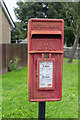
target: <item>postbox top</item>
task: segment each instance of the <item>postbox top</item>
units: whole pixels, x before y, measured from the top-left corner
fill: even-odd
[[[60,21],[64,22],[64,20],[62,19],[56,19],[44,18],[30,18],[29,21],[30,22],[36,21],[35,22],[39,21],[37,22],[46,21],[44,22],[48,21],[51,22],[49,21],[54,21],[59,22]]]
[[[31,38],[33,34],[40,34],[38,35],[42,34],[46,35],[47,34],[51,34],[49,35],[55,34],[56,35],[57,34],[62,35],[63,34],[64,24],[64,20],[60,19],[47,19],[41,18],[43,19],[39,18],[33,18],[29,19],[29,29],[31,34]]]

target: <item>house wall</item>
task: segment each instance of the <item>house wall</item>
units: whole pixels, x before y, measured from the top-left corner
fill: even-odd
[[[7,43],[11,43],[11,29],[10,24],[3,10],[2,11],[2,42],[3,44]]]
[[[2,13],[1,4],[0,7],[0,75],[2,75]]]
[[[0,44],[2,44],[2,13],[1,4],[0,7]]]

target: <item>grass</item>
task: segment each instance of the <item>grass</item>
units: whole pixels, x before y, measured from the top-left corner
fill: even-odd
[[[2,116],[2,108],[1,110],[2,106],[2,77],[0,75],[0,120],[1,120]]]
[[[2,117],[5,118],[38,118],[38,102],[29,102],[28,99],[27,81],[27,67],[21,69],[13,71],[3,75],[2,78],[2,96],[3,100],[2,105]],[[45,113],[46,118],[77,118],[78,116],[78,60],[74,60],[73,63],[67,63],[67,59],[64,59],[63,68],[63,87],[62,92],[63,96],[61,101],[51,102],[46,102],[46,115]]]

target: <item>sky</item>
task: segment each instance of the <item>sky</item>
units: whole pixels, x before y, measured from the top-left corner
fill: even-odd
[[[14,22],[17,21],[17,20],[14,13],[14,7],[18,7],[17,6],[16,4],[17,0],[4,0],[5,3],[7,7],[12,18]]]

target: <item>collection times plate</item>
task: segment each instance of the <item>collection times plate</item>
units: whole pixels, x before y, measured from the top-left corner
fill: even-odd
[[[52,87],[53,85],[53,62],[51,61],[41,61],[39,65],[39,70],[40,68],[39,72],[40,70],[39,75],[39,88],[48,87]]]

